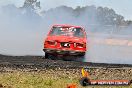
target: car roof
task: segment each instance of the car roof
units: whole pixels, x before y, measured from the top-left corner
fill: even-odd
[[[57,25],[53,25],[53,27],[59,27],[57,26],[64,27],[72,27],[79,28],[83,28],[80,26],[71,25],[65,24],[55,24]]]

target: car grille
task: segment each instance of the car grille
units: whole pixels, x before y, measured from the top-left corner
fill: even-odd
[[[61,42],[61,46],[66,48],[70,48],[70,43],[65,42]]]

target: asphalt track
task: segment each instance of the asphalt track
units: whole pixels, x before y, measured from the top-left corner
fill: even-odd
[[[71,61],[55,60],[46,59],[42,56],[10,56],[0,55],[0,71],[4,71],[5,68],[21,69],[31,69],[33,70],[38,69],[36,70],[40,69],[41,70],[47,68],[65,68],[74,69],[79,68],[79,69],[83,67],[88,68],[122,68],[120,69],[125,68],[125,69],[127,68],[131,68],[132,66],[132,65],[128,64],[115,64],[99,63],[83,62]]]

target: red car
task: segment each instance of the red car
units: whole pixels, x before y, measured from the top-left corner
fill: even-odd
[[[64,25],[53,25],[50,31],[47,36],[47,38],[46,38],[44,43],[44,47],[43,51],[45,52],[45,58],[48,58],[50,54],[51,55],[53,55],[60,56],[58,55],[62,56],[60,55],[67,56],[84,56],[87,49],[86,48],[86,34],[85,30],[81,27],[80,26]]]

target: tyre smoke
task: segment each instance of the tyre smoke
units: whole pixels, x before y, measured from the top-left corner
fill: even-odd
[[[132,27],[127,27],[126,31],[122,30],[114,33],[114,27],[112,24],[111,26],[107,25],[102,26],[100,21],[97,20],[97,18],[95,10],[87,8],[82,11],[73,11],[76,10],[70,7],[62,6],[50,9],[46,11],[38,12],[34,10],[35,11],[30,11],[26,9],[19,8],[13,5],[7,5],[0,8],[0,52],[1,54],[16,55],[44,55],[43,50],[42,52],[43,47],[43,43],[50,28],[53,24],[65,24],[78,25],[84,27],[87,33],[88,44],[88,50],[86,56],[86,61],[90,62],[107,63],[115,63],[132,64],[131,57],[132,57],[131,52],[132,54],[131,37],[130,35],[132,32],[130,29]],[[122,39],[127,41],[122,45],[120,44],[121,43],[114,40],[112,42],[108,39],[114,39],[118,40],[122,42]]]

